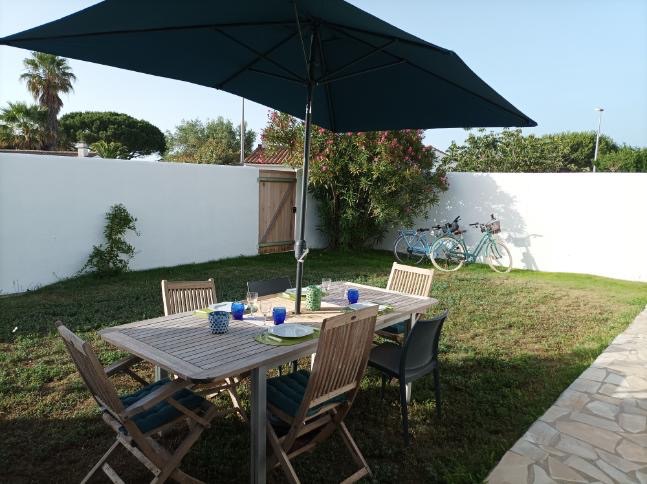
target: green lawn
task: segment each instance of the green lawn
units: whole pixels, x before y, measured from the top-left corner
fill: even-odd
[[[581,275],[516,271],[502,276],[480,266],[471,266],[451,274],[436,273],[432,293],[442,302],[434,311],[450,308],[441,343],[441,377],[444,402],[442,419],[436,417],[431,378],[415,383],[411,414],[413,443],[409,449],[403,448],[400,433],[400,416],[395,383],[381,402],[378,377],[370,371],[347,422],[374,471],[377,482],[473,482],[482,480],[501,456],[564,389],[647,304],[647,285]],[[64,281],[23,295],[0,297],[0,480],[15,482],[77,482],[108,447],[113,435],[103,423],[58,338],[51,333],[51,322],[60,319],[94,343],[106,364],[120,357],[119,353],[96,338],[96,329],[162,314],[160,279],[215,279],[220,300],[242,297],[246,280],[285,275],[293,277],[294,260],[291,254],[279,254],[136,272],[105,279],[88,276]],[[185,460],[184,467],[189,473],[209,482],[244,482],[248,479],[249,429],[233,416],[218,421],[203,437]],[[314,252],[309,256],[305,274],[307,283],[319,282],[323,276],[385,286],[392,259],[389,254],[372,251],[357,253]],[[353,467],[339,438],[334,438],[315,452],[297,459],[297,469],[307,482],[332,482]],[[149,476],[133,460],[116,458],[116,467],[134,482]],[[115,380],[121,389],[133,388],[124,378]],[[273,472],[269,481],[284,482],[280,472]],[[140,371],[149,372],[150,368],[142,364]]]

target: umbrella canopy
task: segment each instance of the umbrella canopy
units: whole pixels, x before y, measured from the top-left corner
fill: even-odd
[[[241,0],[237,1],[171,0],[108,0],[56,21],[0,39],[0,43],[175,79],[224,90],[303,119],[308,71],[306,63],[312,33],[316,31],[313,106],[313,123],[337,132],[416,128],[513,126],[532,126],[536,124],[499,95],[469,69],[455,53],[415,37],[341,0]]]
[[[235,2],[194,0],[107,0],[59,20],[0,39],[1,44],[58,55],[185,81],[227,91],[306,120],[300,236],[295,247],[295,256],[302,262],[297,264],[297,312],[300,305],[300,293],[305,246],[304,235],[310,130],[311,123],[338,132],[347,132],[417,128],[536,126],[535,122],[513,106],[478,77],[455,53],[409,34],[341,0],[239,0]]]

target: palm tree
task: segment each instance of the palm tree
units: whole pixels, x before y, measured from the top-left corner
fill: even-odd
[[[29,105],[23,102],[9,102],[7,107],[0,109],[0,146],[18,149],[41,149],[44,143],[46,136],[45,125],[47,118],[47,111],[37,105]]]
[[[46,149],[55,149],[57,144],[58,126],[58,114],[63,105],[59,93],[70,93],[73,89],[72,84],[76,79],[66,59],[51,54],[36,52],[32,52],[30,57],[24,59],[25,72],[19,78],[25,81],[29,91],[40,106],[47,109],[47,129],[45,145]]]
[[[103,140],[99,140],[91,145],[90,148],[98,154],[100,158],[115,159],[130,159],[129,153],[125,146],[118,142],[107,142]]]

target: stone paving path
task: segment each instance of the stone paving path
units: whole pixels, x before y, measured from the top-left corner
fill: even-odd
[[[616,337],[608,348],[565,390],[554,404],[528,430],[503,457],[487,478],[490,484],[508,484],[589,483],[632,483],[647,484],[647,307],[623,333]]]

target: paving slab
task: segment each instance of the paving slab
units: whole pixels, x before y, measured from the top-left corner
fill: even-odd
[[[647,484],[647,306],[623,333],[617,336],[605,351],[560,396],[553,404],[528,430],[503,457],[485,481],[490,483],[541,484],[554,482],[611,483],[634,483]]]

